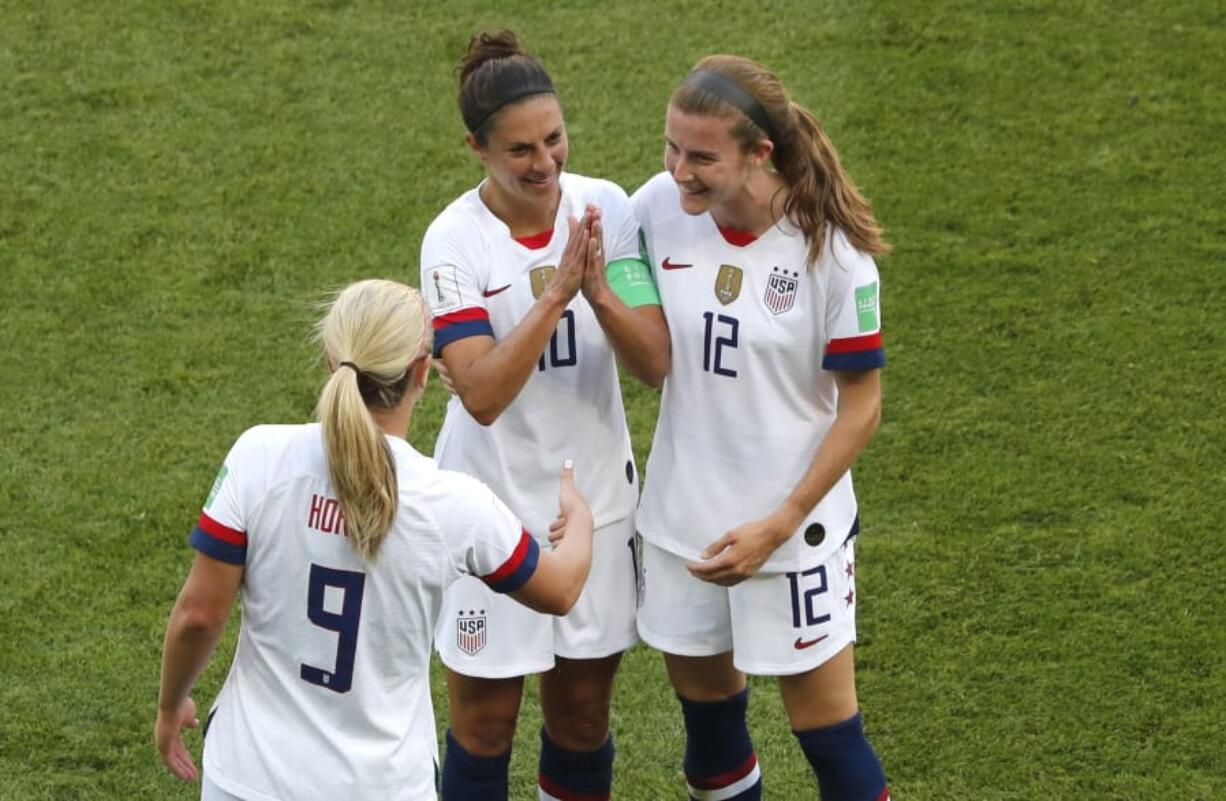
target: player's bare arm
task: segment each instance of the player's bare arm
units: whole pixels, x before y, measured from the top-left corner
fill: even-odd
[[[657,304],[642,305],[631,308],[609,284],[606,273],[608,266],[601,249],[589,249],[589,256],[583,278],[582,291],[595,313],[619,361],[635,378],[652,387],[660,387],[669,370],[671,361],[669,333],[661,307]],[[598,245],[602,240],[601,224],[598,217],[593,223],[592,241]]]
[[[198,727],[199,722],[190,692],[216,646],[239,591],[243,572],[243,566],[224,563],[198,552],[174,607],[165,637],[157,718],[155,724],[155,743],[167,768],[184,782],[198,780],[199,773],[182,739],[181,729]]]
[[[554,546],[553,551],[542,551],[536,570],[523,587],[511,593],[511,597],[536,611],[549,614],[563,615],[569,612],[581,593],[591,567],[593,519],[589,506],[574,484],[573,465],[569,462],[562,468],[559,487],[559,517],[550,527],[550,539]]]
[[[524,317],[506,337],[500,340],[487,336],[473,336],[452,342],[443,348],[441,358],[449,374],[451,383],[467,411],[482,425],[491,425],[517,396],[535,369],[540,353],[546,348],[563,312],[580,289],[587,260],[593,209],[589,209],[580,220],[569,218],[569,238],[556,272],[548,286]]]
[[[831,428],[819,447],[808,470],[781,506],[765,518],[748,522],[731,530],[709,545],[702,554],[703,561],[686,563],[691,573],[699,579],[726,586],[735,585],[755,574],[777,548],[791,537],[810,512],[852,465],[878,428],[881,412],[881,382],[879,369],[835,372],[839,395],[837,414]]]

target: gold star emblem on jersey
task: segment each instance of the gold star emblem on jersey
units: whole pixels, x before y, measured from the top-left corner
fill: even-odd
[[[539,299],[551,280],[556,271],[556,266],[552,265],[544,265],[539,267],[533,268],[530,272],[530,278],[531,288],[534,298]]]
[[[741,268],[731,265],[723,264],[717,274],[714,289],[716,297],[722,305],[727,305],[737,299],[741,290],[743,279],[743,272]]]

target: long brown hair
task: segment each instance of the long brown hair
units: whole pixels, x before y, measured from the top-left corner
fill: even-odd
[[[773,131],[765,131],[733,103],[693,81],[683,82],[673,93],[669,103],[680,112],[716,116],[737,115],[731,134],[747,151],[766,137],[773,142],[772,163],[788,187],[783,211],[803,232],[809,242],[808,261],[815,264],[823,249],[828,223],[836,225],[857,249],[875,255],[887,253],[891,248],[882,238],[882,229],[875,218],[870,204],[844,170],[835,148],[812,112],[791,99],[777,76],[762,65],[749,59],[728,55],[712,55],[701,60],[693,70],[717,73],[743,89],[760,107]]]
[[[330,478],[344,516],[347,535],[354,549],[365,559],[373,561],[396,516],[399,494],[394,461],[384,433],[371,417],[371,408],[395,408],[409,390],[414,365],[431,350],[432,331],[425,305],[416,289],[393,281],[368,279],[348,286],[337,295],[317,328],[326,360],[334,369],[322,390],[317,406]]]

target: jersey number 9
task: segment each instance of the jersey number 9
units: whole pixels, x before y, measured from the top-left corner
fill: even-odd
[[[352,687],[356,648],[365,582],[365,573],[329,568],[313,563],[310,568],[307,616],[315,626],[338,633],[335,666],[331,671],[305,664],[300,665],[300,678],[307,682],[340,693],[348,692]],[[324,609],[326,591],[330,587],[341,592],[340,612],[331,612]]]

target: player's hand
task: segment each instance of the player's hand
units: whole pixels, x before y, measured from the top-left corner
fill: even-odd
[[[432,359],[432,365],[439,377],[441,382],[448,392],[453,395],[458,394],[456,389],[450,372],[441,358]]]
[[[603,232],[600,211],[597,207],[590,207],[592,212],[589,240],[587,262],[585,268],[581,290],[583,294],[589,301],[593,301],[604,293],[612,291],[607,281],[606,272],[607,263],[603,247]]]
[[[698,579],[723,586],[733,586],[756,574],[780,544],[787,540],[796,529],[773,515],[766,518],[746,523],[731,530],[707,546],[701,555],[701,561],[686,561],[686,568]]]
[[[592,515],[589,507],[585,499],[574,484],[573,471],[573,462],[569,459],[564,462],[560,475],[559,490],[559,516],[550,524],[548,537],[551,543],[556,543],[563,539],[569,520],[586,517],[590,524]]]
[[[182,728],[198,728],[199,722],[194,701],[189,697],[181,702],[177,709],[172,712],[163,712],[160,708],[155,724],[155,743],[168,770],[183,781],[196,781],[199,776],[197,769],[182,739]]]
[[[559,294],[567,303],[578,293],[581,288],[587,263],[592,213],[597,207],[589,205],[580,220],[573,217],[568,217],[569,237],[558,266],[549,284],[548,291]]]

